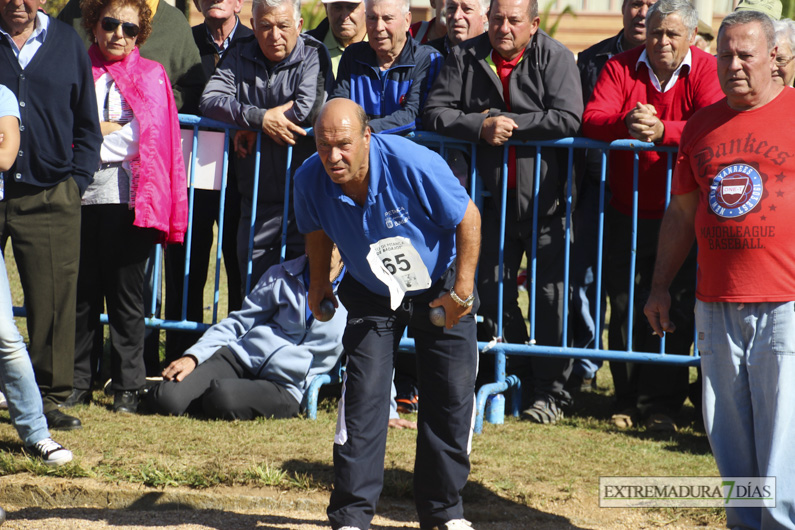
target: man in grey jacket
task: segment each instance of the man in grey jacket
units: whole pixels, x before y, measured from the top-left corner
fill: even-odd
[[[504,259],[504,329],[497,329],[498,312],[497,291],[499,252],[500,201],[502,185],[503,145],[510,140],[547,140],[576,135],[579,129],[583,107],[578,71],[572,53],[538,28],[539,20],[536,0],[494,0],[490,9],[488,32],[452,49],[428,97],[422,123],[429,130],[478,144],[477,159],[478,170],[491,196],[485,199],[482,211],[483,235],[478,290],[481,294],[481,314],[485,317],[478,338],[485,341],[500,336],[510,343],[528,342],[527,328],[517,302],[517,272],[524,254],[532,255],[535,148],[513,147],[509,148]],[[538,201],[536,309],[535,326],[529,338],[538,344],[561,346],[564,292],[563,287],[565,240],[566,152],[545,147],[542,152]],[[510,370],[522,377],[529,407],[522,416],[538,423],[555,423],[560,416],[560,407],[571,399],[563,387],[571,370],[571,360],[556,358],[533,358],[522,366],[514,359]]]
[[[296,168],[314,151],[313,142],[306,139],[303,127],[309,126],[327,94],[331,80],[328,53],[319,41],[301,33],[302,23],[299,0],[254,0],[251,22],[255,35],[242,39],[226,53],[201,95],[200,110],[204,116],[262,132],[261,161],[259,171],[254,167],[256,132],[240,131],[235,135],[234,144],[237,156],[234,161],[241,199],[241,215],[238,233],[238,255],[242,278],[246,277],[254,182],[258,178],[259,182],[252,257],[253,267],[251,285],[271,266],[279,262],[287,165],[287,145],[293,146],[292,167]],[[288,259],[303,254],[303,239],[295,229],[293,215],[290,207],[287,252]]]
[[[163,371],[165,381],[150,389],[147,400],[152,409],[163,414],[180,415],[186,412],[199,412],[213,418],[249,420],[259,416],[283,418],[296,416],[313,376],[326,373],[333,368],[343,351],[341,342],[346,322],[347,311],[341,305],[330,320],[321,323],[312,313],[307,304],[307,293],[309,286],[309,269],[306,255],[269,268],[244,301],[243,307],[209,329],[200,340]],[[345,273],[338,251],[332,254],[330,279],[336,288]]]

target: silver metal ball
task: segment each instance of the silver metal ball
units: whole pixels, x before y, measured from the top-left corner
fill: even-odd
[[[319,321],[326,322],[332,319],[336,311],[336,309],[332,301],[328,299],[325,299],[320,302],[318,309],[315,313],[315,318]]]
[[[439,306],[431,308],[429,314],[430,322],[434,325],[440,327],[444,327],[446,323],[446,314],[443,306]]]

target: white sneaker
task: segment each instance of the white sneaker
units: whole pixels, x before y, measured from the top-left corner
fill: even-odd
[[[339,530],[360,530],[359,528],[351,526],[345,526],[338,529]]]
[[[73,457],[72,452],[66,449],[60,444],[50,438],[46,438],[31,446],[26,447],[26,451],[40,458],[46,465],[55,466],[59,466],[71,461]]]
[[[0,392],[0,410],[7,410],[8,408],[8,404],[7,400],[2,392]]]
[[[434,530],[473,530],[472,523],[462,518],[463,519],[456,519],[448,521],[444,524],[436,527]]]

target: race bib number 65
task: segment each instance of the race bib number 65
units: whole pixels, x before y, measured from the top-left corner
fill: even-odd
[[[396,295],[402,298],[403,292],[429,288],[432,283],[429,273],[421,257],[408,238],[398,236],[384,239],[370,245],[371,249],[368,255],[368,261],[373,274],[390,287],[394,304]],[[400,291],[400,295],[395,291]]]

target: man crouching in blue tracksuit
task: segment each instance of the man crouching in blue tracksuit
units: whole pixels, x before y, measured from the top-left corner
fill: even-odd
[[[269,268],[243,302],[243,307],[207,330],[199,341],[163,371],[165,381],[150,389],[146,401],[154,411],[164,414],[179,415],[189,412],[197,412],[213,418],[249,420],[259,416],[281,418],[296,417],[312,379],[331,370],[342,353],[341,341],[347,313],[341,306],[329,321],[323,323],[314,317],[307,304],[307,290],[310,285],[306,255]],[[326,265],[329,273],[323,284],[337,286],[344,275],[344,267],[336,250]]]
[[[460,492],[468,480],[477,354],[474,311],[477,307],[474,281],[480,244],[480,214],[441,156],[402,137],[371,134],[364,109],[348,99],[333,99],[323,107],[314,127],[318,153],[309,158],[295,174],[295,208],[299,231],[305,233],[311,273],[309,304],[314,311],[325,298],[337,303],[329,277],[329,257],[335,241],[348,269],[339,289],[340,299],[349,312],[343,340],[347,365],[334,445],[335,481],[327,514],[334,529],[368,529],[382,486],[393,357],[404,330],[408,325],[415,339],[422,406],[419,415],[414,491],[421,529],[457,530],[472,527],[464,518]],[[429,321],[430,308],[439,306],[446,310],[446,326],[437,328]]]

